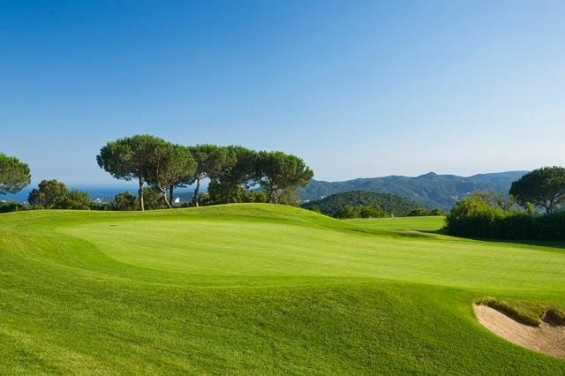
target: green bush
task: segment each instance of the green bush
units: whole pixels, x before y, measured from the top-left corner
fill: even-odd
[[[514,209],[497,199],[493,200],[492,195],[481,193],[476,193],[457,202],[446,218],[446,229],[449,234],[460,236],[515,240],[545,240],[560,241],[565,240],[565,211],[542,215],[532,212],[525,212]]]
[[[91,201],[87,193],[74,189],[69,191],[65,184],[54,179],[50,180],[43,180],[39,183],[38,188],[32,190],[28,196],[28,203],[35,209],[68,209],[89,210],[91,207]]]
[[[0,202],[0,213],[5,213],[26,210],[25,206],[19,203],[11,201],[8,201],[4,202]]]
[[[422,208],[416,208],[418,209],[414,209],[408,213],[408,216],[443,216],[447,214],[443,211],[444,210],[438,208],[434,209]]]
[[[129,191],[125,191],[114,196],[114,201],[112,204],[114,210],[123,211],[132,211],[136,210],[137,204],[137,196],[133,195]]]

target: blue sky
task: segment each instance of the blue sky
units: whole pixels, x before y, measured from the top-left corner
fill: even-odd
[[[34,181],[56,178],[70,184],[111,184],[115,181],[96,165],[95,156],[106,142],[120,137],[149,133],[186,146],[201,143],[238,144],[259,150],[280,150],[298,155],[315,171],[315,179],[332,181],[394,174],[414,176],[431,171],[464,175],[486,172],[531,169],[547,165],[565,165],[565,1],[464,1],[348,1],[314,0],[146,1],[132,0],[0,1],[0,151],[29,163]]]

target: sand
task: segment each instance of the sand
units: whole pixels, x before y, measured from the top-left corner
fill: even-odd
[[[484,305],[475,305],[474,309],[476,317],[481,324],[499,336],[517,345],[545,354],[560,358],[565,358],[565,326],[554,326],[547,323],[543,322],[537,327],[528,326],[518,322],[502,313],[494,309]]]

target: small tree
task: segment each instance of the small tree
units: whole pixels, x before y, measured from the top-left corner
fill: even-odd
[[[517,202],[523,207],[528,208],[528,203],[532,203],[536,206],[544,208],[548,214],[554,212],[559,206],[565,202],[565,168],[553,166],[555,167],[543,167],[532,171],[526,174],[516,181],[512,183],[509,193],[515,197]]]
[[[514,211],[505,208],[507,205],[490,192],[474,192],[472,195],[457,201],[446,217],[446,228],[449,233],[455,235],[483,237],[496,237],[498,224],[505,218],[515,213]]]
[[[0,152],[0,196],[9,193],[16,193],[31,183],[31,176],[29,168],[27,164],[20,162],[17,158],[8,156]]]
[[[89,210],[91,207],[91,201],[87,193],[74,189],[69,192],[64,183],[54,180],[44,180],[40,182],[37,189],[33,189],[28,196],[28,202],[33,208],[40,209],[70,209]]]
[[[134,211],[137,205],[137,200],[136,196],[132,194],[127,191],[115,195],[113,205],[113,209],[121,211]]]
[[[170,208],[172,207],[167,197],[167,189],[175,186],[189,179],[193,176],[196,169],[196,164],[188,148],[182,146],[165,143],[156,146],[151,162],[151,166],[148,178],[148,182],[161,192],[162,197],[166,205]]]
[[[88,194],[88,193],[80,191],[76,189],[72,189],[72,190],[68,192],[66,199],[63,200],[58,208],[63,209],[86,210],[90,210],[92,202]]]
[[[269,193],[269,202],[274,203],[284,203],[282,199],[286,197],[292,197],[292,191],[300,187],[306,186],[313,176],[313,171],[307,167],[301,158],[278,151],[274,152],[269,152],[261,151],[258,156],[258,172],[260,176],[260,185]]]
[[[37,209],[59,209],[64,207],[65,200],[67,200],[68,192],[67,188],[65,184],[54,179],[50,180],[43,180],[39,183],[38,188],[31,191],[28,196],[28,201],[31,206]]]
[[[144,185],[151,176],[151,169],[153,166],[153,160],[156,148],[164,144],[165,140],[149,135],[136,135],[132,137],[122,138],[109,142],[100,150],[100,154],[96,157],[98,165],[117,179],[129,180],[138,179],[138,188],[140,210],[145,210],[144,199]]]

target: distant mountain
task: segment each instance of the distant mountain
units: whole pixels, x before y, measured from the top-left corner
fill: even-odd
[[[429,208],[440,208],[448,211],[457,200],[470,194],[475,191],[490,191],[507,195],[512,182],[517,180],[528,171],[511,171],[507,172],[482,174],[466,177],[451,175],[439,175],[432,172],[416,177],[394,176],[375,178],[362,178],[340,182],[328,182],[312,180],[305,188],[299,190],[300,198],[305,201],[319,200],[333,194],[355,190],[362,190],[381,193],[390,193],[405,197]]]

